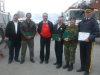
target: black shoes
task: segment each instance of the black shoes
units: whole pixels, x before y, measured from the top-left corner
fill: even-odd
[[[16,59],[15,60],[16,62],[20,62],[20,60]]]
[[[45,60],[45,64],[48,64],[50,62],[46,61]]]
[[[49,62],[50,61],[45,61],[45,64],[48,64]],[[41,59],[40,64],[43,64],[44,61],[43,62]]]
[[[35,63],[34,59],[30,59],[31,62],[34,63]]]
[[[81,69],[77,70],[77,72],[81,72],[86,71],[84,69],[80,68]]]
[[[13,60],[9,60],[8,63],[9,64],[11,64]],[[20,60],[16,59],[15,58],[15,62],[20,62]]]
[[[62,67],[62,65],[57,65],[56,68],[58,69]]]
[[[41,64],[45,61],[40,61],[40,65]]]
[[[58,64],[56,61],[53,65],[56,65],[57,70],[58,69],[62,67],[62,64]]]
[[[63,69],[65,69],[69,67],[69,61],[68,63],[67,61],[65,66],[63,66]]]
[[[89,72],[84,72],[84,75],[89,75]]]
[[[21,60],[20,64],[23,64],[25,61],[26,60]]]
[[[12,60],[10,60],[9,59],[8,64],[11,64],[12,62]]]
[[[70,65],[69,62],[68,63],[67,61],[65,66],[63,66],[63,70],[64,69],[68,68],[68,71],[72,71],[73,69],[73,64],[71,63]]]
[[[77,71],[77,72],[81,72],[86,71],[84,73],[84,75],[89,75],[89,72],[88,72],[81,68],[78,70]]]
[[[73,64],[70,64],[68,70],[68,71],[72,71],[73,69]]]
[[[57,65],[57,62],[53,64],[53,65]]]
[[[26,60],[21,60],[20,64],[23,64],[25,61]],[[35,63],[34,59],[30,59],[31,62],[34,63]]]
[[[69,65],[65,64],[67,65],[63,66],[63,69],[65,69],[69,67]]]

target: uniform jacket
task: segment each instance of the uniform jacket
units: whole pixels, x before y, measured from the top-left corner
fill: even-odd
[[[77,44],[78,38],[77,40],[78,34],[78,27],[75,25],[69,25],[71,26],[67,26],[65,30],[65,32],[69,32],[69,33],[73,34],[73,36],[68,38],[70,40],[68,42],[64,42],[64,43],[71,44]]]
[[[90,35],[88,39],[91,41],[93,41],[98,34],[99,30],[99,24],[98,23],[94,18],[90,18],[89,20],[84,19],[79,23],[78,28],[78,32],[86,32],[90,33]]]

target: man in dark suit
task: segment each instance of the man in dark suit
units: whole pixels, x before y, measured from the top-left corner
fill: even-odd
[[[44,63],[43,62],[45,58],[45,63],[48,64],[50,53],[50,43],[53,30],[53,26],[52,21],[51,23],[48,19],[48,15],[49,14],[45,13],[43,15],[43,21],[40,22],[38,26],[38,32],[40,35],[40,61],[41,59],[40,63]],[[44,48],[46,45],[46,54],[44,54]]]
[[[63,47],[63,41],[62,37],[65,30],[65,24],[63,22],[63,18],[61,17],[58,18],[58,22],[54,27],[53,34],[57,34],[62,36],[59,38],[57,39],[59,40],[55,40],[55,49],[56,59],[56,63],[53,64],[58,66],[55,68],[60,68],[62,65],[62,61]]]
[[[19,62],[18,56],[19,58],[19,53],[21,45],[21,40],[20,27],[20,22],[18,20],[18,16],[16,13],[13,17],[13,21],[8,22],[5,33],[5,39],[8,43],[9,42],[11,43],[8,45],[9,49],[9,61],[8,62],[9,64],[12,63],[13,59],[14,58],[16,62]],[[15,52],[15,56],[14,54]]]

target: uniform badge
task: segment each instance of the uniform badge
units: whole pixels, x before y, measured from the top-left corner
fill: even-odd
[[[59,29],[62,30],[62,28]]]

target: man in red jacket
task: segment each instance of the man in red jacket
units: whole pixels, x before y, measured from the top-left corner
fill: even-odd
[[[40,61],[41,59],[40,63],[43,63],[45,59],[45,63],[48,64],[48,62],[50,54],[50,43],[53,30],[53,26],[52,21],[51,23],[48,19],[48,14],[47,13],[43,13],[43,21],[40,22],[38,26],[38,32],[40,35]],[[46,54],[44,54],[44,48],[46,45]]]

